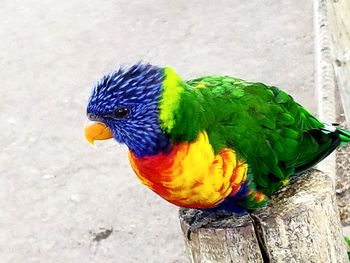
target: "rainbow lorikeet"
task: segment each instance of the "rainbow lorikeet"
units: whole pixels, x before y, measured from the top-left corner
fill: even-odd
[[[266,204],[267,198],[282,186],[286,184],[291,176],[299,174],[318,163],[340,145],[350,141],[350,132],[321,122],[295,101],[286,93],[278,88],[260,83],[249,82],[229,76],[208,76],[190,80],[183,80],[169,67],[162,68],[148,64],[137,64],[127,68],[122,68],[103,77],[93,89],[87,108],[87,116],[93,122],[85,127],[85,135],[89,142],[112,138],[128,146],[131,166],[142,183],[166,200],[178,206],[199,209],[206,211],[225,211],[240,213],[262,207]]]

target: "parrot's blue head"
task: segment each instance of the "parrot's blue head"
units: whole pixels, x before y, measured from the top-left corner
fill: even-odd
[[[162,84],[164,77],[164,69],[147,64],[137,64],[128,68],[122,68],[103,77],[94,87],[87,108],[87,115],[90,120],[99,123],[99,127],[95,126],[92,137],[86,129],[86,136],[92,138],[91,141],[95,139],[105,139],[113,136],[119,143],[124,143],[139,157],[153,155],[170,148],[170,140],[161,130],[159,118],[159,101],[162,95]]]

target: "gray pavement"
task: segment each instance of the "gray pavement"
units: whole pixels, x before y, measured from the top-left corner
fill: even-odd
[[[99,143],[95,150],[84,141],[85,106],[91,87],[100,76],[122,64],[136,63],[140,60],[160,65],[172,65],[185,79],[208,74],[226,74],[279,86],[291,93],[295,98],[315,112],[312,19],[312,1],[275,0],[227,1],[222,0],[170,1],[151,0],[147,1],[107,0],[19,1],[2,0],[0,11],[0,74],[1,78],[0,121],[0,262],[186,262],[176,208],[162,200],[139,183],[129,166],[125,148],[111,141]],[[109,229],[113,229],[109,236],[101,240],[104,232],[106,237]]]

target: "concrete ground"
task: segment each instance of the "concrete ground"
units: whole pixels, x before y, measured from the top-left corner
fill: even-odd
[[[129,166],[125,148],[111,141],[99,143],[96,149],[90,147],[83,137],[86,101],[93,83],[103,74],[122,64],[134,63],[141,60],[161,65],[172,65],[185,79],[207,74],[226,74],[276,85],[284,88],[315,113],[312,19],[312,1],[275,0],[227,1],[221,0],[169,1],[151,0],[147,1],[107,0],[18,1],[3,0],[0,9],[0,69],[1,83],[0,116],[1,121],[0,154],[0,262],[186,262],[176,208],[162,200],[139,183]]]

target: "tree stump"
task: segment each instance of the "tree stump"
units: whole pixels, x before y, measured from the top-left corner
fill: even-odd
[[[209,224],[195,232],[191,236],[191,240],[187,240],[187,232],[192,218],[199,210],[189,209],[180,209],[180,222],[185,238],[186,247],[191,263],[208,262],[218,263],[223,262],[284,262],[324,262],[345,263],[349,262],[338,211],[332,179],[319,171],[314,170],[301,176],[270,199],[268,206],[249,215],[238,217],[233,215]]]

